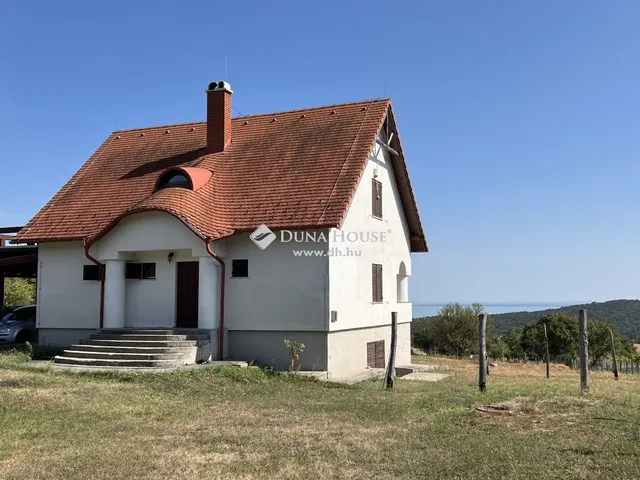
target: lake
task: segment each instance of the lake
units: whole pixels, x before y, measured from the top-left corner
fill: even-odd
[[[486,313],[491,314],[496,314],[523,311],[534,311],[559,308],[565,306],[575,305],[589,302],[581,301],[570,301],[561,303],[539,302],[507,302],[501,303],[491,302],[483,303]],[[412,307],[413,318],[436,315],[440,308],[446,304],[446,302],[441,303],[414,303]],[[464,306],[470,306],[472,303],[460,303]]]

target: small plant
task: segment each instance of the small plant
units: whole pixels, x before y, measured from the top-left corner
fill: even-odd
[[[30,361],[31,360],[33,359],[33,346],[29,341],[25,342],[25,352],[28,356]]]
[[[294,370],[296,360],[299,358],[299,354],[304,351],[305,345],[301,342],[297,341],[293,341],[285,339],[284,342],[289,351],[289,354],[291,358],[290,371]]]

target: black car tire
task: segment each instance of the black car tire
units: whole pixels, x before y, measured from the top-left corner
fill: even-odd
[[[25,343],[29,341],[31,336],[29,331],[25,330],[18,332],[16,336],[16,342],[17,344],[21,344]]]

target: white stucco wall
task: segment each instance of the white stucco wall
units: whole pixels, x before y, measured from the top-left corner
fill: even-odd
[[[156,278],[143,280],[131,279],[125,280],[125,327],[145,328],[150,327],[174,327],[176,315],[176,264],[181,261],[198,261],[183,251],[175,255],[170,264],[167,259],[167,253],[163,252],[140,252],[135,255],[135,261],[142,262],[156,262]]]
[[[331,378],[338,378],[345,375],[350,375],[364,371],[367,367],[367,343],[382,340],[384,341],[385,366],[388,364],[391,345],[391,329],[387,326],[364,328],[351,330],[335,331],[329,333],[327,341],[328,349],[328,369]],[[398,325],[397,335],[396,356],[395,366],[401,366],[411,364],[410,335],[410,322]]]
[[[398,303],[398,275],[403,261],[407,275],[411,275],[411,260],[409,234],[388,152],[376,144],[368,161],[362,178],[341,228],[342,232],[385,232],[385,241],[375,242],[360,241],[355,243],[334,241],[335,234],[330,235],[330,250],[343,252],[341,256],[336,255],[329,257],[330,295],[330,310],[337,311],[338,321],[330,323],[330,330],[334,331],[391,324],[391,312],[398,312],[398,323],[411,322],[411,303]],[[381,264],[383,268],[383,302],[379,304],[372,303],[372,264]],[[382,220],[372,216],[372,181],[375,171],[377,175],[376,179],[382,183]],[[353,252],[360,251],[359,256],[345,254],[347,248]]]
[[[99,260],[122,259],[130,259],[127,253],[131,253],[147,251],[162,251],[167,253],[171,251],[182,250],[194,257],[207,256],[204,242],[191,231],[179,220],[168,213],[151,211],[139,213],[126,217],[121,221],[102,238],[92,246],[91,251]]]
[[[100,281],[83,281],[83,265],[94,265],[85,255],[83,243],[79,242],[61,242],[41,243],[38,247],[38,281],[37,328],[51,328],[88,329],[99,328],[100,308]]]
[[[281,233],[276,231],[278,238],[265,250],[261,250],[252,242],[247,234],[237,235],[216,243],[224,245],[226,270],[225,327],[231,330],[279,330],[312,331],[326,330],[328,322],[328,264],[327,257],[295,257],[293,251],[303,248],[313,250],[326,250],[326,244],[310,242],[303,245],[280,242]],[[248,259],[249,278],[232,278],[232,259]]]

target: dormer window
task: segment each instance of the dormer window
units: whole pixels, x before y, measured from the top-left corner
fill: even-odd
[[[199,167],[172,167],[163,173],[159,178],[157,182],[155,191],[168,188],[182,188],[194,191],[197,191],[209,182],[212,176],[212,172],[207,169]]]
[[[160,179],[157,188],[158,190],[166,188],[180,188],[193,189],[192,183],[190,178],[183,172],[179,170],[174,170],[165,173]]]

